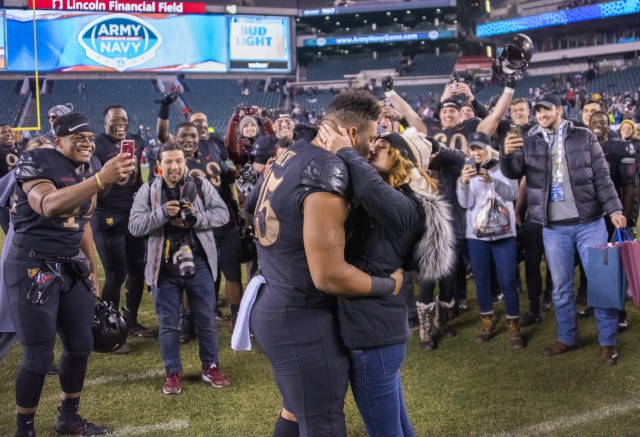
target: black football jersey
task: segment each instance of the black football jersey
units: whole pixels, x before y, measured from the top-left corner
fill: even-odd
[[[10,147],[6,145],[2,145],[0,148],[0,178],[4,176],[14,169],[19,159],[20,153],[17,147]]]
[[[131,209],[133,202],[134,195],[142,184],[142,180],[140,168],[142,154],[144,146],[144,140],[138,135],[127,134],[127,139],[134,140],[135,145],[134,153],[136,157],[136,167],[133,173],[125,179],[113,184],[108,194],[98,200],[97,207],[97,211],[128,213]],[[93,156],[103,165],[108,161],[120,153],[120,142],[113,140],[110,136],[105,133],[98,134],[95,140],[96,148]]]
[[[270,287],[287,305],[298,306],[324,307],[335,305],[335,299],[319,290],[314,286],[309,270],[303,242],[303,216],[301,208],[306,196],[317,191],[329,192],[350,199],[348,172],[345,163],[338,157],[302,139],[289,147],[275,162],[262,185],[254,217],[254,228],[258,243],[257,247],[261,271]]]
[[[463,151],[466,154],[468,154],[467,137],[470,133],[475,132],[481,120],[477,118],[469,119],[451,129],[443,129],[440,120],[430,118],[425,120],[429,135],[440,142],[441,146],[445,146],[449,148]]]
[[[14,203],[11,214],[15,232],[13,243],[24,249],[33,250],[50,257],[71,257],[78,253],[85,225],[89,220],[96,206],[96,195],[86,201],[71,214],[60,217],[47,218],[35,212],[29,204],[26,193],[21,188],[22,183],[37,179],[46,179],[52,182],[57,189],[62,189],[76,184],[94,175],[102,167],[97,159],[93,156],[90,163],[79,166],[54,149],[34,149],[22,155],[18,162],[16,169],[16,186],[14,196]]]
[[[197,175],[210,182],[216,189],[220,193],[223,182],[223,177],[229,170],[226,164],[222,160],[218,148],[214,145],[201,141],[198,146],[197,150],[192,157],[186,157],[186,164],[188,169],[188,173],[192,175]]]
[[[619,195],[621,194],[623,188],[627,185],[635,183],[636,163],[636,154],[634,146],[631,142],[615,139],[610,139],[602,145],[602,148],[609,166],[611,179],[614,184]]]

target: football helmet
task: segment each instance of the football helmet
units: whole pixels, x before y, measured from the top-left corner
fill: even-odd
[[[523,34],[517,34],[505,45],[500,56],[496,60],[496,64],[499,72],[505,77],[510,78],[519,79],[524,73],[532,57],[534,49],[534,45],[531,39],[527,36]]]
[[[95,313],[92,325],[92,332],[94,340],[93,351],[98,352],[106,353],[112,352],[119,348],[126,343],[128,332],[128,327],[122,316],[112,302],[108,301],[101,301],[95,305]]]

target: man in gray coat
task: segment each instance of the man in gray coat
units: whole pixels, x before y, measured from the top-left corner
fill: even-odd
[[[213,228],[224,225],[229,219],[227,207],[211,184],[187,173],[184,151],[176,143],[166,143],[159,151],[157,166],[161,176],[141,187],[135,197],[129,220],[129,230],[135,237],[148,236],[145,275],[146,282],[152,287],[156,313],[159,319],[159,337],[161,352],[167,376],[163,389],[164,394],[180,394],[182,387],[179,332],[180,302],[185,289],[198,327],[199,352],[203,367],[202,379],[217,389],[230,384],[220,370],[218,359],[217,325],[215,319],[215,305],[214,284],[218,263]]]
[[[588,246],[606,246],[608,238],[603,215],[608,214],[613,225],[618,228],[626,227],[626,219],[622,213],[622,206],[610,177],[609,169],[602,149],[595,135],[585,128],[575,127],[572,122],[563,119],[563,110],[560,99],[555,94],[547,94],[533,106],[539,125],[529,131],[524,138],[511,134],[506,137],[500,160],[501,169],[505,176],[516,179],[525,174],[527,182],[527,196],[531,220],[544,226],[543,235],[546,258],[553,277],[553,299],[556,310],[558,333],[557,341],[543,351],[546,356],[555,356],[576,348],[577,342],[576,303],[573,290],[574,254],[576,246],[584,266],[588,266]],[[617,364],[619,356],[616,346],[616,335],[619,313],[617,309],[595,308],[602,359],[609,365]],[[588,280],[591,272],[586,271]]]

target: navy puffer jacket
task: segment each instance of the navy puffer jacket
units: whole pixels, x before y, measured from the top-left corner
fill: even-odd
[[[581,224],[603,216],[603,212],[610,214],[623,209],[610,176],[609,168],[602,149],[595,135],[586,128],[575,127],[571,121],[565,121],[565,132],[564,149],[571,184]],[[524,175],[527,181],[527,200],[531,221],[547,226],[547,208],[550,186],[551,162],[548,144],[545,142],[540,125],[530,130],[525,137],[523,149],[507,156],[501,151],[500,164],[503,174],[512,179],[517,179]]]

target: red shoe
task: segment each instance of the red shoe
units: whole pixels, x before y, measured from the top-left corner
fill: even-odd
[[[230,385],[229,381],[220,370],[217,364],[213,363],[204,369],[202,376],[203,381],[210,383],[214,388],[222,388]]]
[[[168,375],[165,381],[163,388],[163,394],[176,394],[181,393],[182,384],[181,379],[181,375],[177,372],[173,372]]]

